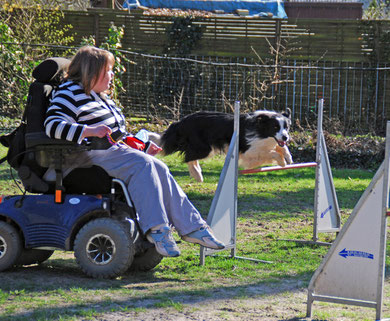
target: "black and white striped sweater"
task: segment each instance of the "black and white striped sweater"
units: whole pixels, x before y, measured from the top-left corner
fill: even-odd
[[[126,134],[125,123],[125,119],[122,113],[112,100],[108,99],[102,99],[99,95],[92,91],[90,95],[87,95],[80,84],[70,81],[60,84],[58,89],[54,92],[51,102],[46,114],[46,119],[44,124],[46,133],[49,137],[57,139],[63,139],[75,142],[80,143],[83,131],[86,125],[92,126],[103,124],[111,128],[113,132],[120,130]]]

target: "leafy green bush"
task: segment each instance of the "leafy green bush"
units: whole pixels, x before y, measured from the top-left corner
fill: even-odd
[[[47,45],[34,45],[29,42],[21,32],[20,27],[14,27],[15,22],[15,8],[12,6],[6,6],[7,12],[0,13],[0,60],[2,63],[0,66],[0,106],[3,106],[1,117],[20,118],[26,103],[28,92],[28,88],[32,81],[32,71],[44,58],[52,56],[58,56],[58,52],[53,52],[49,44],[54,42],[57,47],[68,43],[74,39],[66,34],[71,28],[71,26],[64,26],[58,27],[62,14],[59,10],[51,10],[49,14],[50,18],[44,19],[44,11],[39,8],[31,9],[21,8],[17,8],[18,12],[22,13],[21,17],[31,17],[33,11],[36,24],[40,24],[42,30],[36,30],[33,32],[29,29],[28,33],[35,34],[29,39],[39,44],[43,43]],[[111,22],[108,36],[105,41],[99,46],[110,51],[114,54],[116,61],[114,68],[113,91],[113,97],[120,106],[118,96],[124,91],[121,79],[123,74],[126,70],[124,64],[130,62],[120,50],[124,31],[124,27],[117,27]],[[82,40],[81,45],[95,45],[95,40],[92,36]],[[77,48],[63,50],[60,54],[62,56],[71,55]]]
[[[72,27],[67,25],[59,27],[63,16],[61,11],[57,10],[46,10],[40,5],[40,1],[32,1],[29,7],[24,6],[20,1],[3,1],[0,13],[0,105],[2,107],[2,116],[15,117],[20,116],[24,108],[28,93],[28,88],[32,80],[32,69],[44,58],[51,55],[51,50],[49,45],[40,45],[47,44],[65,45],[73,41],[73,37],[67,34]]]
[[[193,24],[194,17],[190,16],[183,17],[179,16],[173,18],[173,23],[167,27],[166,34],[168,38],[168,42],[164,49],[166,53],[170,53],[181,55],[185,55],[190,54],[193,49],[198,46],[200,41],[202,37],[202,31],[201,27]]]
[[[376,169],[380,165],[384,158],[385,138],[376,136],[368,135],[347,136],[331,134],[327,132],[324,132],[325,139],[329,158],[331,166],[337,168],[353,168]],[[316,157],[316,147],[317,143],[316,136],[317,132],[291,132],[292,139],[289,145],[290,151],[293,157],[294,162],[298,163],[315,161]]]
[[[30,82],[31,71],[34,66],[34,61],[27,59],[24,51],[17,42],[9,26],[0,21],[0,59],[2,62],[0,69],[0,103],[3,107],[2,109],[3,115],[11,116],[11,117],[21,113],[21,107],[25,103],[28,91],[28,86]]]

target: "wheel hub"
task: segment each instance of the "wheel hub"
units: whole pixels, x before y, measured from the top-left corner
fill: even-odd
[[[6,254],[7,250],[7,246],[6,242],[4,238],[0,236],[0,259]]]
[[[101,265],[105,265],[112,261],[114,257],[116,250],[115,242],[113,240],[110,236],[103,234],[97,234],[90,238],[86,246],[86,252],[88,257],[94,264]],[[0,245],[1,246],[1,241]],[[0,249],[1,252],[1,247]]]

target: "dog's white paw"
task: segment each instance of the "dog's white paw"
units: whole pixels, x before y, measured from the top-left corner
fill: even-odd
[[[292,164],[293,162],[293,160],[291,154],[287,154],[289,155],[286,155],[285,159],[286,159],[287,164]]]
[[[201,168],[198,162],[199,161],[192,161],[187,163],[189,172],[192,177],[198,182],[202,183],[203,181],[203,177]]]

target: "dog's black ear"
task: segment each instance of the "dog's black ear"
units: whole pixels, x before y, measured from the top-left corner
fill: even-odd
[[[269,115],[268,115],[265,113],[261,113],[256,116],[256,121],[259,123],[263,123],[269,120],[270,119]]]
[[[289,108],[287,108],[285,112],[282,112],[282,115],[288,118],[291,118],[291,109]]]

